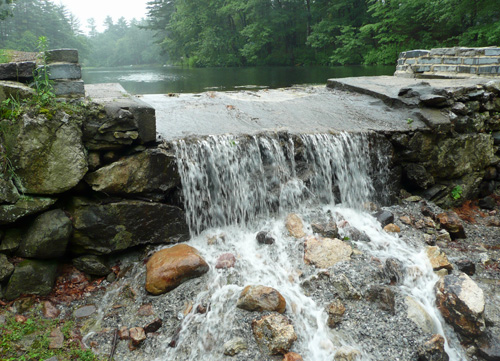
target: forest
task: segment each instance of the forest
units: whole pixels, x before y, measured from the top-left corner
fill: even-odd
[[[74,16],[62,6],[48,0],[2,0],[0,4],[0,42],[0,48],[33,51],[38,37],[43,35],[49,39],[51,47],[74,47],[79,49],[85,66],[110,66],[148,64],[180,64],[198,67],[216,66],[295,65],[395,64],[399,52],[411,49],[429,49],[435,47],[500,45],[500,0],[224,0],[154,0],[148,2],[148,15],[146,19],[127,21],[121,17],[115,24],[110,16],[105,20],[104,31],[98,32],[92,19],[83,27]]]

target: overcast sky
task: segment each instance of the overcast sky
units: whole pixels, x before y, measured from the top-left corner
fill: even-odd
[[[102,25],[104,20],[108,15],[112,17],[115,22],[122,16],[129,20],[133,18],[140,19],[146,17],[146,4],[148,0],[134,0],[130,1],[124,0],[55,0],[54,3],[63,5],[80,20],[82,31],[87,32],[87,19],[94,17],[98,26],[98,31],[103,31],[103,26]]]

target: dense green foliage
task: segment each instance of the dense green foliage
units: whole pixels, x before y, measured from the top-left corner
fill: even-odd
[[[197,66],[218,66],[280,64],[394,64],[400,51],[411,49],[450,46],[481,46],[500,45],[500,0],[277,0],[158,0],[149,2],[149,28],[155,31],[163,51],[171,60]]]

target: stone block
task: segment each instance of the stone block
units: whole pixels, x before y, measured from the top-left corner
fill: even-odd
[[[453,72],[453,73],[457,72],[457,66],[434,66],[433,69],[434,72]]]
[[[477,71],[477,67],[465,66],[459,66],[457,70],[459,74],[460,73],[471,74],[475,74]]]
[[[500,56],[500,48],[488,48],[484,50],[485,55],[488,56]]]
[[[464,56],[469,57],[473,56],[484,55],[484,47],[483,49],[479,48],[460,48],[459,47],[457,56]]]
[[[428,66],[416,66],[415,68],[415,72],[418,73],[428,72],[431,71],[431,66],[427,65]]]
[[[477,65],[479,60],[479,58],[466,58],[463,60],[463,64],[466,65]]]
[[[56,64],[52,64],[47,66],[49,74],[49,79],[53,80],[62,79],[81,79],[81,67],[77,64],[58,63]]]
[[[419,59],[418,58],[418,63],[421,64],[441,64],[443,60],[441,57],[424,57]]]
[[[414,59],[407,59],[405,62],[405,64],[410,65],[412,65],[416,63],[416,60]]]
[[[84,97],[85,95],[84,83],[83,80],[66,81],[62,80],[56,80],[54,83],[54,91],[56,96],[59,97],[73,98]]]
[[[14,81],[0,81],[0,102],[13,97],[16,99],[26,99],[32,96],[34,93],[33,89],[29,88],[29,87]]]
[[[405,57],[408,58],[415,58],[428,55],[430,54],[430,51],[426,50],[413,50],[405,52]]]
[[[48,64],[56,63],[60,62],[67,63],[71,63],[75,64],[78,63],[78,49],[56,49],[54,50],[49,50],[45,52],[46,59]]]
[[[479,58],[477,62],[478,65],[485,65],[498,64],[500,63],[500,59],[498,58]]]
[[[436,49],[431,49],[430,54],[432,56],[456,56],[457,54],[458,49],[456,48],[434,48]]]
[[[450,64],[455,65],[462,64],[462,58],[443,58],[443,64]]]
[[[0,64],[0,80],[10,80],[23,82],[27,82],[33,80],[33,72],[36,66],[35,62],[28,61],[24,62],[13,63],[15,62]]]
[[[398,59],[398,65],[403,65],[405,63],[404,59]]]
[[[478,74],[499,74],[500,72],[500,66],[485,66],[481,67],[478,67]]]

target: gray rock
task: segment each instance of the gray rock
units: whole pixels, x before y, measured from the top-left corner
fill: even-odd
[[[54,89],[54,93],[57,97],[74,98],[80,98],[85,96],[85,92],[84,83],[82,80],[56,80],[53,85]]]
[[[425,94],[420,96],[420,101],[427,106],[434,107],[441,107],[446,105],[447,99],[446,97],[440,95],[430,94]]]
[[[55,63],[59,62],[72,63],[78,63],[78,49],[55,49],[53,50],[49,50],[45,51],[45,56],[47,64]]]
[[[62,79],[81,79],[81,69],[80,65],[76,64],[58,63],[52,63],[54,64],[46,65],[49,76],[49,79],[53,80]],[[43,66],[38,68],[39,71]]]
[[[496,203],[495,199],[489,196],[488,196],[479,200],[478,203],[479,207],[484,208],[482,209],[487,209],[491,210],[495,209],[496,205]]]
[[[0,282],[1,282],[7,279],[12,274],[14,270],[14,266],[8,260],[6,255],[2,254],[0,254]]]
[[[422,189],[426,189],[431,186],[435,183],[434,177],[428,173],[425,167],[421,164],[409,163],[404,166],[405,175],[405,179],[410,187],[414,187]]]
[[[50,293],[55,282],[57,267],[57,263],[53,262],[33,260],[25,260],[18,264],[10,278],[4,293],[4,297],[8,300],[12,300],[24,294],[37,295],[46,295]]]
[[[413,298],[409,296],[405,297],[405,302],[407,306],[407,317],[411,320],[423,331],[427,333],[436,333],[437,331],[436,325],[431,317],[422,305]]]
[[[173,206],[158,203],[126,200],[101,204],[81,198],[74,198],[70,208],[70,212],[72,216],[74,231],[70,244],[72,251],[78,253],[108,254],[124,250],[128,248],[143,244],[163,244],[174,243],[187,240],[189,235],[184,213],[180,208]]]
[[[34,95],[34,90],[20,83],[15,82],[11,81],[0,81],[0,102],[9,99],[12,97],[15,99],[25,99],[30,97]]]
[[[0,179],[0,204],[5,203],[13,204],[15,203],[19,200],[20,196],[18,191],[11,179],[1,178]]]
[[[269,232],[265,231],[261,231],[257,233],[256,238],[256,239],[259,244],[274,244],[275,240],[274,238]]]
[[[90,275],[101,276],[107,276],[110,272],[110,268],[104,258],[98,256],[90,255],[83,255],[85,256],[78,257],[73,259],[73,265],[79,270]]]
[[[12,62],[8,63],[0,64],[0,80],[9,80],[19,82],[30,82],[33,78],[33,72],[37,64],[33,61],[28,61],[26,62]]]
[[[242,338],[241,337],[237,337],[226,342],[223,346],[224,351],[224,355],[231,356],[233,356],[240,353],[248,348],[246,341]]]
[[[18,248],[22,240],[22,231],[19,229],[17,229],[13,228],[15,229],[10,229],[6,231],[3,238],[2,237],[2,242],[0,244],[0,252],[3,252],[9,254],[13,254]]]
[[[24,236],[20,246],[16,254],[21,257],[41,259],[46,259],[62,257],[64,255],[72,230],[72,225],[71,221],[61,209],[49,211],[37,217]]]
[[[62,120],[60,115],[49,120],[43,115],[33,119],[24,114],[15,124],[10,141],[13,145],[10,151],[10,158],[22,187],[22,192],[32,194],[55,194],[64,192],[76,186],[83,177],[87,171],[87,163],[82,140],[81,126],[79,123],[65,114]]]
[[[394,222],[394,216],[390,211],[384,210],[380,210],[374,214],[374,216],[379,222],[383,227],[389,224]]]
[[[48,208],[56,202],[57,198],[39,197],[33,197],[23,196],[14,204],[0,205],[0,225],[5,224],[12,223],[26,216],[40,212]]]
[[[388,278],[391,283],[398,283],[403,281],[405,277],[405,270],[402,262],[395,258],[387,258],[382,272],[385,277]]]
[[[180,184],[180,179],[177,169],[175,157],[163,150],[159,149],[150,149],[120,160],[109,165],[101,168],[95,172],[87,174],[85,178],[86,182],[91,186],[93,190],[103,192],[107,194],[153,194],[163,195],[168,191]]]
[[[394,292],[390,287],[382,286],[375,286],[370,287],[367,292],[367,300],[376,303],[382,310],[390,312],[391,314],[395,314],[395,296]]]
[[[88,305],[80,307],[73,312],[73,316],[76,318],[85,318],[90,316],[96,312],[97,310],[96,306],[94,305]]]
[[[484,335],[480,337],[476,343],[478,347],[478,352],[485,360],[490,361],[500,361],[500,328],[490,328]]]

